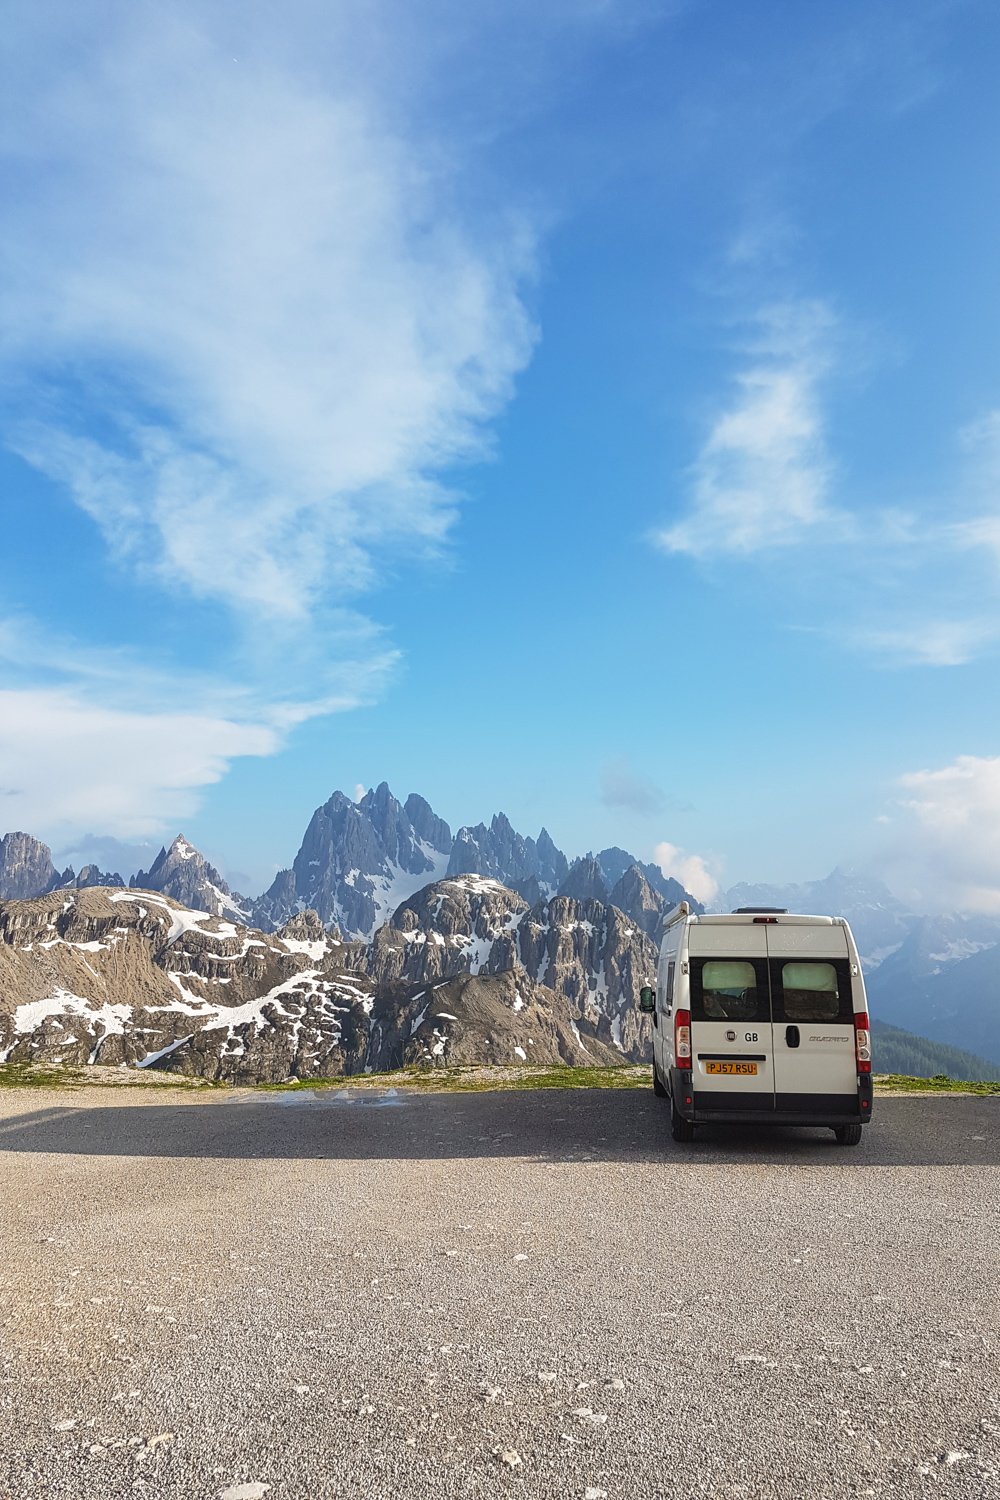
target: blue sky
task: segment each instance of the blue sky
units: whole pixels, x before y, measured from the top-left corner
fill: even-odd
[[[6,47],[1,383],[4,566],[0,583],[0,823],[38,833],[77,864],[89,853],[124,867],[180,828],[252,895],[292,858],[311,810],[333,791],[387,780],[400,797],[418,789],[456,827],[503,809],[525,833],[544,825],[570,854],[619,842],[706,893],[742,879],[815,879],[837,863],[878,873],[916,904],[1000,910],[1000,750],[995,693],[1000,613],[1000,391],[997,11],[984,3],[650,3],[364,4],[34,4],[12,4]]]

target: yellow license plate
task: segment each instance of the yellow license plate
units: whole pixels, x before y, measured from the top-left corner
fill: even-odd
[[[711,1074],[738,1075],[743,1076],[756,1075],[758,1070],[756,1062],[706,1062],[706,1073]]]

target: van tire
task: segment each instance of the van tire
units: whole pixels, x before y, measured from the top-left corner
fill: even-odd
[[[679,1114],[671,1097],[670,1116],[671,1134],[674,1141],[681,1143],[691,1143],[694,1139],[694,1125]]]
[[[668,1095],[668,1091],[661,1080],[654,1060],[652,1065],[653,1079],[653,1089],[654,1095],[660,1098],[666,1098]]]
[[[841,1145],[854,1146],[859,1144],[862,1138],[862,1126],[857,1123],[834,1128],[834,1132],[837,1142]]]

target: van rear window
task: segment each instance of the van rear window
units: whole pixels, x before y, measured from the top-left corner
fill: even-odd
[[[850,1021],[854,1017],[849,974],[844,963],[798,960],[793,962],[774,961],[772,973],[775,1018],[790,1021]]]
[[[766,971],[763,965],[748,960],[726,959],[692,959],[690,997],[692,1020],[767,1021],[771,1018]]]

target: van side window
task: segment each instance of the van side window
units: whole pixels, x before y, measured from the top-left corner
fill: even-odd
[[[670,960],[667,968],[666,989],[666,1002],[668,1006],[672,1005],[674,993],[675,960]]]
[[[775,1018],[779,1019],[778,1011],[788,1021],[824,1022],[849,1021],[854,1017],[850,977],[844,961],[817,961],[799,960],[787,962],[776,960],[774,980],[781,979],[775,986]]]
[[[765,964],[750,959],[691,959],[691,1015],[693,1021],[722,1020],[770,1022],[770,998]]]

